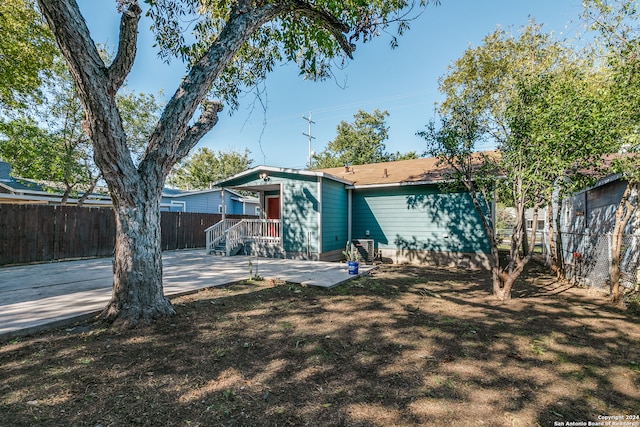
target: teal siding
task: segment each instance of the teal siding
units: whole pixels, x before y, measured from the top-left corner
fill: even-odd
[[[353,195],[353,238],[366,238],[367,229],[371,238],[375,240],[377,248],[415,250],[463,252],[469,253],[482,252],[489,253],[489,247],[485,232],[479,217],[476,213],[470,197],[467,193],[441,193],[437,186],[405,186],[380,189],[356,190]]]
[[[299,177],[294,180],[287,180],[283,186],[283,210],[282,214],[283,224],[283,244],[285,251],[290,252],[309,253],[318,253],[319,246],[318,243],[318,214],[319,210],[318,191],[318,185],[315,177]]]
[[[348,208],[347,191],[344,184],[331,180],[323,179],[322,186],[322,251],[327,252],[344,248],[348,237],[348,218]]]
[[[319,249],[318,238],[318,211],[319,207],[317,178],[313,176],[294,175],[286,173],[269,172],[269,180],[266,182],[258,177],[258,173],[226,181],[222,185],[231,187],[244,185],[263,186],[281,184],[282,198],[281,204],[282,208],[281,216],[283,239],[283,247],[285,251],[304,254],[308,251],[312,254],[317,254]],[[266,195],[275,195],[279,192],[270,190],[265,192]]]

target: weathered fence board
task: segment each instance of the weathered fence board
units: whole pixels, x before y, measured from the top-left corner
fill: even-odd
[[[113,254],[115,238],[115,221],[113,211],[108,208],[65,206],[0,204],[0,265],[21,264],[79,258],[105,257]],[[206,247],[206,240],[204,230],[222,219],[220,214],[169,212],[161,212],[162,250],[169,250]]]

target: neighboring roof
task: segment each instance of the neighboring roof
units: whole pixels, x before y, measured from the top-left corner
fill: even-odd
[[[21,204],[38,203],[60,203],[63,193],[35,181],[24,179],[4,176],[0,180],[0,203],[17,203]],[[108,196],[99,194],[92,194],[88,199],[83,202],[87,205],[101,205],[99,206],[112,205]],[[71,197],[67,201],[68,204],[72,204],[77,203],[77,198]]]
[[[0,179],[0,186],[12,192],[41,192],[46,193],[45,188],[43,185],[36,182],[19,178],[9,177]]]
[[[9,163],[0,161],[0,203],[17,203],[22,204],[39,203],[44,204],[51,203],[55,204],[60,203],[63,193],[55,187],[55,183],[40,182],[33,180],[18,178],[11,176],[11,166]],[[87,205],[110,206],[111,202],[108,195],[93,193],[83,203]],[[72,204],[77,203],[78,199],[70,196],[67,201],[68,204]]]
[[[364,187],[369,186],[376,187],[385,186],[427,184],[439,183],[447,180],[447,174],[452,171],[447,165],[438,165],[438,159],[431,157],[369,164],[335,168],[321,169],[315,171],[332,175],[344,180],[350,180],[353,187]],[[495,156],[496,152],[490,151],[479,154]]]
[[[256,197],[252,196],[243,196],[243,197],[242,201],[245,203],[255,204],[259,204],[260,203],[260,199]]]

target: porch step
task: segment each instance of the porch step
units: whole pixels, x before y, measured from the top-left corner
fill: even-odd
[[[211,256],[212,255],[226,256],[226,242],[223,241],[214,247],[214,249],[209,252]],[[232,250],[229,256],[233,256],[238,254],[243,248],[243,244],[239,244],[236,248]]]
[[[232,256],[237,255],[243,248],[243,244],[240,244],[234,248],[229,255]]]
[[[216,246],[216,247],[208,253],[211,255],[213,255],[226,256],[226,248],[224,247]]]

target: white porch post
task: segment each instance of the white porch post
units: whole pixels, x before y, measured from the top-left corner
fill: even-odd
[[[322,245],[323,236],[322,223],[322,177],[319,176],[317,179],[318,187],[318,192],[317,196],[318,204],[317,203],[318,209],[318,240],[317,244],[318,250],[318,260],[320,260],[320,256],[323,250]]]
[[[226,219],[225,192],[224,188],[222,188],[221,191],[221,196],[222,214],[222,221],[225,221]]]
[[[349,189],[347,190],[348,200],[348,204],[347,208],[348,208],[347,215],[348,225],[347,223],[348,229],[348,242],[352,242],[352,193],[353,189]]]

